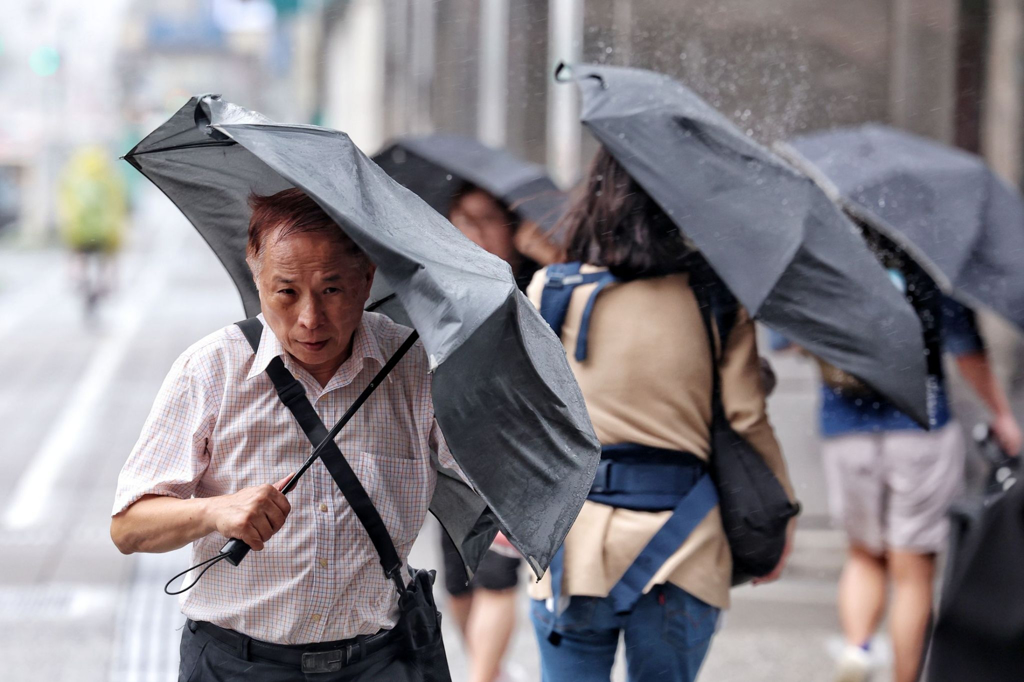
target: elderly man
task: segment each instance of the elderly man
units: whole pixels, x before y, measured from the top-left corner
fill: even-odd
[[[118,481],[110,535],[121,552],[164,552],[192,543],[195,564],[217,555],[228,537],[244,540],[255,551],[238,567],[217,566],[182,599],[181,607],[188,620],[182,640],[179,680],[304,680],[309,673],[319,680],[419,680],[421,672],[402,654],[396,588],[382,572],[375,546],[325,466],[318,461],[287,498],[279,490],[310,453],[311,444],[276,393],[266,370],[278,356],[301,385],[323,423],[334,424],[411,332],[378,314],[363,312],[376,268],[314,201],[294,188],[267,197],[253,197],[247,257],[259,291],[264,327],[256,354],[237,325],[225,327],[193,345],[174,363]],[[458,472],[434,418],[427,358],[418,343],[341,433],[336,441],[381,515],[403,563],[423,523],[437,478],[430,459]],[[323,667],[304,653],[345,650],[344,665]]]

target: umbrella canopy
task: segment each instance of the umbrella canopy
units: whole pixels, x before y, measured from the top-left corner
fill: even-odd
[[[962,504],[955,510],[950,556],[946,569],[947,574],[929,655],[928,682],[948,682],[964,680],[983,680],[987,682],[1014,682],[1020,679],[1024,661],[1024,577],[1020,569],[1020,559],[1024,552],[1024,484],[1017,482],[1004,494],[988,501],[978,498]]]
[[[447,216],[451,201],[466,183],[479,187],[502,201],[520,218],[537,223],[543,232],[550,234],[567,206],[567,196],[557,188],[542,166],[524,161],[503,150],[491,148],[470,137],[449,134],[403,137],[395,140],[373,158],[390,176],[422,198],[440,214]]]
[[[565,359],[562,345],[527,299],[518,291],[507,264],[474,245],[418,197],[398,184],[362,153],[343,132],[311,126],[280,124],[211,95],[193,99],[125,156],[128,161],[154,183],[179,207],[221,259],[242,295],[247,316],[259,312],[258,297],[244,258],[250,212],[246,197],[298,186],[318,203],[375,264],[396,294],[381,308],[411,322],[422,338],[432,369],[435,413],[452,453],[477,493],[453,474],[441,475],[431,508],[461,550],[468,566],[474,567],[500,526],[539,576],[568,531],[590,489],[600,454],[581,394]]]
[[[922,424],[928,424],[926,362],[920,321],[858,235],[856,228],[810,179],[755,142],[691,91],[665,75],[643,70],[581,64],[570,68],[582,94],[582,122],[611,154],[694,243],[727,286],[752,315],[816,355],[862,380]]]
[[[1019,267],[1024,254],[1024,201],[1019,193],[1000,179],[975,155],[885,126],[872,124],[854,128],[840,128],[797,138],[788,145],[797,153],[791,156],[796,163],[823,176],[834,193],[868,215],[870,222],[907,249],[945,290],[972,306],[987,306],[1024,330],[1024,268]]]

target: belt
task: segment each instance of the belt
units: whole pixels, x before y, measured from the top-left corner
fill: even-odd
[[[242,658],[269,662],[298,668],[304,673],[325,673],[336,672],[373,654],[400,644],[400,637],[397,629],[385,630],[371,636],[360,636],[351,639],[300,645],[283,645],[264,642],[208,622],[197,622],[189,619],[186,624],[192,633],[199,631],[236,650]]]

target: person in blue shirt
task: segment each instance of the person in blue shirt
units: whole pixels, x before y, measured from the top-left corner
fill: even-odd
[[[936,557],[943,548],[949,531],[947,508],[962,489],[966,453],[961,430],[952,418],[938,350],[953,356],[958,370],[993,414],[992,429],[1002,448],[1011,455],[1020,452],[1022,432],[992,371],[973,311],[939,292],[932,281],[904,260],[901,268],[889,267],[890,277],[914,305],[922,319],[926,340],[931,336],[935,357],[930,359],[929,430],[923,428],[856,379],[820,360],[822,374],[820,426],[831,517],[848,534],[848,551],[838,590],[839,617],[846,644],[835,674],[836,682],[864,682],[871,674],[870,644],[886,611],[890,581],[893,587],[888,616],[894,663],[894,682],[916,681],[931,614]],[[778,350],[790,344],[778,337],[773,344]]]

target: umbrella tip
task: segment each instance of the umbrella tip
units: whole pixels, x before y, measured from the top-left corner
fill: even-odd
[[[555,81],[563,83],[571,81],[573,79],[572,68],[566,61],[560,61],[555,68],[554,77]]]

